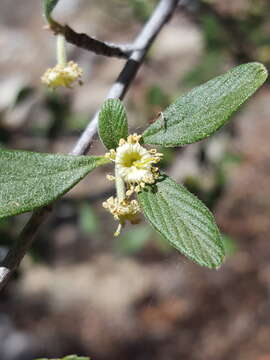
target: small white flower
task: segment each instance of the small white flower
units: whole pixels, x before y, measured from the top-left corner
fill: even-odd
[[[155,149],[149,150],[140,145],[139,141],[141,137],[136,134],[129,136],[127,140],[121,139],[117,148],[115,152],[110,152],[107,156],[111,157],[112,160],[115,161],[115,165],[118,173],[128,185],[131,188],[127,191],[129,196],[134,190],[139,191],[146,184],[150,184],[154,183],[158,176],[158,169],[153,165],[160,161],[162,154],[157,153]]]
[[[138,216],[140,212],[140,208],[138,203],[137,200],[133,200],[125,199],[121,201],[120,202],[118,198],[110,197],[103,203],[103,207],[111,213],[114,217],[114,219],[119,221],[119,224],[114,236],[118,236],[120,233],[123,226],[125,225],[126,221],[128,221],[132,223],[133,224],[137,224],[140,220]]]
[[[140,212],[140,207],[136,199],[131,200],[130,198],[135,192],[139,192],[146,184],[153,184],[159,176],[159,169],[155,166],[160,160],[163,154],[158,153],[155,149],[148,150],[139,144],[141,136],[134,134],[127,137],[127,140],[121,139],[116,150],[112,149],[104,156],[114,162],[115,162],[115,177],[111,175],[107,175],[107,178],[117,182],[118,176],[121,180],[120,184],[123,183],[125,194],[120,197],[124,199],[119,201],[119,198],[110,197],[107,201],[103,203],[103,207],[109,211],[114,217],[114,219],[119,221],[119,225],[114,235],[117,236],[120,234],[122,228],[125,224],[127,220],[133,224],[137,224],[139,220],[138,215]]]
[[[53,68],[49,68],[42,77],[41,79],[44,84],[45,84],[50,88],[54,89],[61,86],[66,87],[70,87],[73,83],[77,82],[81,85],[81,79],[83,72],[81,68],[75,62],[71,61],[64,65],[66,66],[58,64]]]
[[[131,183],[139,183],[147,177],[152,175],[151,169],[154,158],[149,152],[138,143],[134,144],[125,143],[124,145],[118,147],[116,153],[115,163],[119,174],[126,182]]]

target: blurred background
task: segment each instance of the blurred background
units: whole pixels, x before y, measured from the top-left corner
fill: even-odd
[[[267,83],[234,117],[232,121],[210,139],[180,149],[160,149],[166,153],[162,165],[176,181],[181,182],[202,199],[215,214],[222,232],[227,254],[226,264],[218,271],[211,271],[193,264],[173,249],[144,222],[135,227],[128,226],[120,238],[112,238],[116,224],[100,204],[113,193],[112,184],[104,176],[111,167],[96,170],[57,203],[50,219],[42,228],[31,251],[24,260],[16,275],[0,295],[0,360],[32,360],[38,357],[58,357],[73,353],[90,356],[94,360],[180,360],[270,360],[270,186],[270,100],[270,91]],[[51,33],[43,29],[44,24],[41,14],[41,1],[34,0],[22,1],[0,0],[0,146],[44,152],[68,153],[91,117],[101,104],[123,65],[123,60],[103,58],[69,45],[69,56],[84,68],[84,85],[73,90],[47,91],[40,83],[40,78],[46,69],[55,65],[55,39]],[[170,23],[166,26],[154,44],[125,101],[132,130],[140,133],[157,114],[182,93],[240,63],[259,60],[270,68],[270,4],[268,0],[184,0]],[[61,0],[55,11],[55,18],[68,24],[79,32],[85,32],[103,40],[126,43],[133,40],[157,2],[153,0]],[[29,217],[25,214],[0,221],[0,257],[4,255]],[[97,139],[90,151],[95,154],[105,153]]]

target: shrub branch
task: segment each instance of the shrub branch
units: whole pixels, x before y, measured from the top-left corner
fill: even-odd
[[[149,48],[163,27],[176,10],[178,4],[178,0],[161,0],[130,48],[137,49],[132,51],[125,64],[116,81],[112,86],[108,94],[107,98],[118,98],[123,99],[128,89],[135,77],[142,63]],[[52,208],[51,206],[47,206],[34,212],[25,226],[14,245],[10,249],[1,263],[0,270],[0,291],[10,277],[19,266],[27,251],[29,250],[40,227],[48,218]],[[93,139],[97,132],[98,116],[98,111],[78,140],[71,152],[74,155],[81,155],[86,154],[92,143]],[[84,34],[77,34],[84,40]],[[68,28],[72,35],[72,30]]]

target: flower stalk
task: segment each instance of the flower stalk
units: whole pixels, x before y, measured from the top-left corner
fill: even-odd
[[[123,179],[120,175],[118,170],[116,166],[115,171],[115,178],[116,194],[119,201],[119,202],[123,201],[126,197],[126,188],[125,183]]]
[[[64,35],[60,34],[58,34],[56,35],[57,39],[57,44],[56,48],[57,50],[57,61],[58,65],[60,65],[64,67],[67,65],[67,61],[66,46],[66,41]]]
[[[53,68],[49,68],[41,78],[41,81],[45,84],[51,89],[55,89],[59,87],[64,87],[71,88],[74,83],[82,84],[81,78],[83,73],[82,69],[78,65],[78,64],[72,61],[67,62],[66,45],[66,41],[64,35],[58,33],[56,36],[56,45],[57,65]]]

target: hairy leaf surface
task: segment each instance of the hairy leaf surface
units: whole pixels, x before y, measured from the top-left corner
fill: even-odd
[[[18,214],[32,210],[48,204],[58,198],[65,193],[83,178],[92,170],[108,161],[102,157],[80,156],[50,154],[45,154],[25,151],[9,150],[0,150],[0,218]]]
[[[216,268],[220,266],[224,257],[224,250],[220,233],[215,222],[213,215],[201,201],[184,187],[165,175],[161,175],[161,179],[153,186],[148,186],[138,194],[138,199],[146,217],[155,229],[177,249],[192,260],[202,265],[212,268]]]
[[[164,111],[157,121],[148,127],[143,134],[143,143],[161,145],[166,147],[175,146],[180,146],[198,141],[209,136],[221,127],[238,108],[263,84],[267,77],[267,71],[262,64],[253,62],[241,65],[234,68],[223,75],[219,76],[196,88],[181,97]]]
[[[120,100],[116,99],[107,99],[101,109],[99,115],[99,125],[98,129],[100,138],[104,145],[108,149],[113,149],[117,148],[120,139],[122,138],[126,139],[128,135],[128,124],[126,112],[124,107]]]

